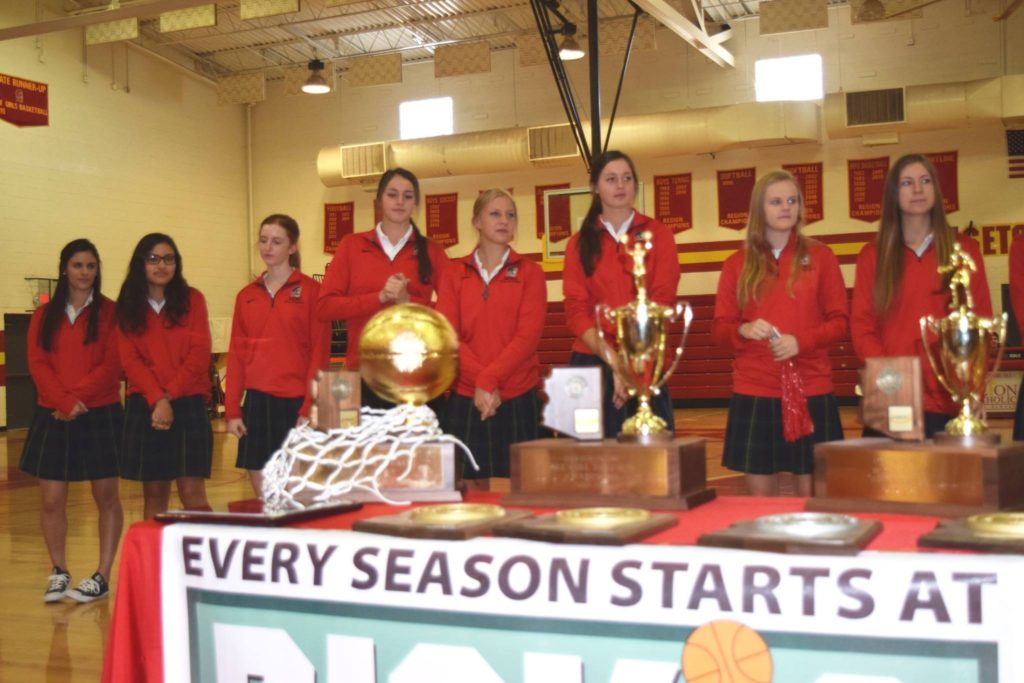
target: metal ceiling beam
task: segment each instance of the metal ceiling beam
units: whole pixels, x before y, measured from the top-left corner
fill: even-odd
[[[633,2],[648,14],[689,43],[692,46],[721,67],[735,67],[735,59],[731,52],[720,44],[728,37],[721,34],[711,36],[704,30],[692,22],[664,0],[633,0]]]
[[[210,4],[210,0],[139,0],[129,4],[124,4],[114,9],[96,10],[50,20],[42,21],[0,29],[0,41],[15,39],[88,26],[106,22],[136,17],[142,19],[156,16],[164,12],[184,9],[206,4]]]

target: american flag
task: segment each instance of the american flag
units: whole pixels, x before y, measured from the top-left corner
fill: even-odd
[[[1006,132],[1008,163],[1008,172],[1009,178],[1024,178],[1024,130],[1008,130]]]

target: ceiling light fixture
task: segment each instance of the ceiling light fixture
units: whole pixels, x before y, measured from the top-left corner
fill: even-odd
[[[558,32],[564,34],[564,37],[559,48],[559,58],[563,61],[571,61],[580,59],[584,57],[585,53],[575,38],[576,28],[575,24],[567,22]]]
[[[331,87],[322,75],[325,65],[320,59],[314,58],[308,64],[310,75],[301,88],[304,93],[311,94],[325,94],[331,92]]]

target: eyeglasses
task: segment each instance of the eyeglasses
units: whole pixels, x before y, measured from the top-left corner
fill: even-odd
[[[162,261],[166,265],[174,265],[177,261],[175,254],[171,253],[163,255],[151,253],[146,256],[145,260],[147,264],[154,265],[158,264]]]

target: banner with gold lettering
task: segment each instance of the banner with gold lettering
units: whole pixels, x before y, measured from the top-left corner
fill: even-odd
[[[458,193],[444,193],[446,194],[425,195],[426,219],[426,230],[427,236],[446,248],[458,243],[458,226],[457,217]]]
[[[877,221],[881,215],[881,205],[884,192],[884,183],[889,165],[889,157],[882,157],[869,159],[848,159],[849,216],[854,219],[869,222]]]
[[[794,164],[783,164],[783,168],[794,176],[799,184],[804,200],[804,218],[805,224],[810,224],[823,219],[823,162]]]
[[[672,175],[654,176],[654,190],[655,218],[676,233],[682,232],[693,227],[692,214],[692,173],[681,173]]]
[[[940,186],[943,197],[943,210],[948,214],[959,210],[958,185],[958,151],[931,153],[925,154],[935,167],[938,176],[937,180]]]
[[[352,234],[354,230],[354,202],[324,204],[324,253],[333,254],[344,235]]]
[[[717,171],[719,226],[738,230],[745,228],[748,219],[750,199],[753,188],[756,181],[756,168],[750,168],[722,171]]]
[[[559,184],[541,185],[535,186],[536,237],[541,239],[544,235],[545,227],[546,223],[544,211],[544,192],[551,190],[569,189],[570,183],[557,183]],[[558,204],[558,210],[560,215],[564,210],[565,220],[561,225],[565,225],[565,236],[568,237],[568,230],[569,222],[568,218],[569,212],[569,203],[567,197],[564,202],[556,202],[556,197],[552,197],[552,209],[554,213],[556,203]],[[554,237],[554,225],[551,230]]]
[[[28,80],[5,74],[0,73],[0,119],[20,127],[33,126],[49,126],[48,89],[48,84]]]

